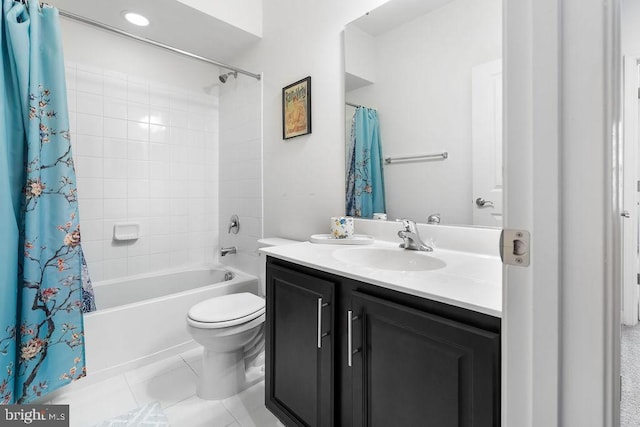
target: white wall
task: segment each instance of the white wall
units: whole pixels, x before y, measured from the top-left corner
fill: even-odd
[[[621,16],[621,44],[622,54],[640,55],[640,25],[638,25],[640,18],[640,2],[636,0],[621,0],[622,15]]]
[[[263,40],[256,47],[231,61],[237,65],[255,72],[264,72],[263,95],[264,235],[285,237],[304,240],[311,234],[328,232],[329,217],[342,214],[344,210],[344,101],[342,31],[347,23],[385,2],[381,0],[303,2],[292,0],[271,0],[263,4]],[[283,87],[309,75],[312,77],[312,112],[313,134],[282,141],[281,91]]]
[[[344,34],[345,72],[345,83],[347,90],[355,89],[361,86],[375,82],[376,66],[375,38],[354,25],[346,27]]]
[[[83,246],[88,260],[90,274],[95,281],[213,260],[218,238],[218,132],[217,89],[212,86],[218,75],[216,68],[79,24],[62,20],[72,139],[77,172]],[[117,243],[112,240],[114,222],[133,221],[141,223],[141,238],[134,242]]]
[[[220,89],[220,151],[219,156],[220,170],[219,174],[220,190],[220,220],[219,225],[220,247],[236,246],[238,253],[219,258],[221,262],[257,276],[259,272],[259,261],[257,252],[257,240],[262,237],[262,124],[261,120],[262,100],[262,82],[249,77],[239,75],[237,79],[230,78]],[[228,228],[232,214],[238,214],[240,221],[240,229],[237,234],[229,233]]]
[[[471,71],[473,67],[502,57],[502,0],[456,0],[375,38],[375,65],[377,76],[375,83],[347,93],[346,98],[353,103],[378,109],[384,156],[396,156],[448,152],[450,156],[447,160],[386,165],[384,169],[387,210],[390,218],[407,217],[425,223],[429,214],[440,213],[444,224],[472,224],[472,199]]]
[[[199,10],[221,20],[258,36],[262,36],[262,0],[234,0],[231,2],[203,0],[177,0],[182,3]]]

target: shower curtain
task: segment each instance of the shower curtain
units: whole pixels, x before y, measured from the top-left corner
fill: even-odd
[[[382,145],[380,135],[378,115],[376,110],[360,106],[356,108],[352,123],[351,136],[347,152],[346,206],[346,215],[365,218],[372,218],[374,213],[386,213],[382,158]]]
[[[92,294],[81,247],[75,172],[71,152],[63,57],[57,9],[39,6],[38,1],[31,1],[28,6],[12,0],[3,0],[0,24],[0,189],[0,404],[27,403],[85,375],[83,312],[94,308]]]

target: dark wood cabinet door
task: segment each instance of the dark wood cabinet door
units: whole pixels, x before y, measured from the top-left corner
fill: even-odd
[[[334,283],[274,265],[269,265],[267,273],[266,334],[266,407],[288,426],[332,426],[334,417],[334,392],[333,348],[334,308],[333,300]]]
[[[500,398],[500,335],[362,293],[355,290],[352,294],[353,327],[352,342],[348,347],[355,351],[352,358],[352,426],[493,427],[500,426],[499,402]]]

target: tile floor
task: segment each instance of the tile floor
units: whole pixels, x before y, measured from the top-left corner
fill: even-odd
[[[207,401],[196,397],[196,382],[199,371],[201,349],[196,349],[191,351],[156,362],[147,366],[126,372],[99,382],[84,386],[79,382],[70,386],[54,397],[50,404],[70,404],[70,427],[89,427],[154,401],[159,401],[172,427],[274,427],[283,425],[264,407],[264,385],[263,381],[237,395],[221,401]]]

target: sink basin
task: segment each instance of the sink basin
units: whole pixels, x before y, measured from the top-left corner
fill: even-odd
[[[440,269],[446,266],[446,263],[430,254],[426,252],[422,252],[399,249],[373,248],[351,248],[334,251],[333,257],[344,262],[360,266],[375,268],[385,270],[410,271],[424,271]]]

